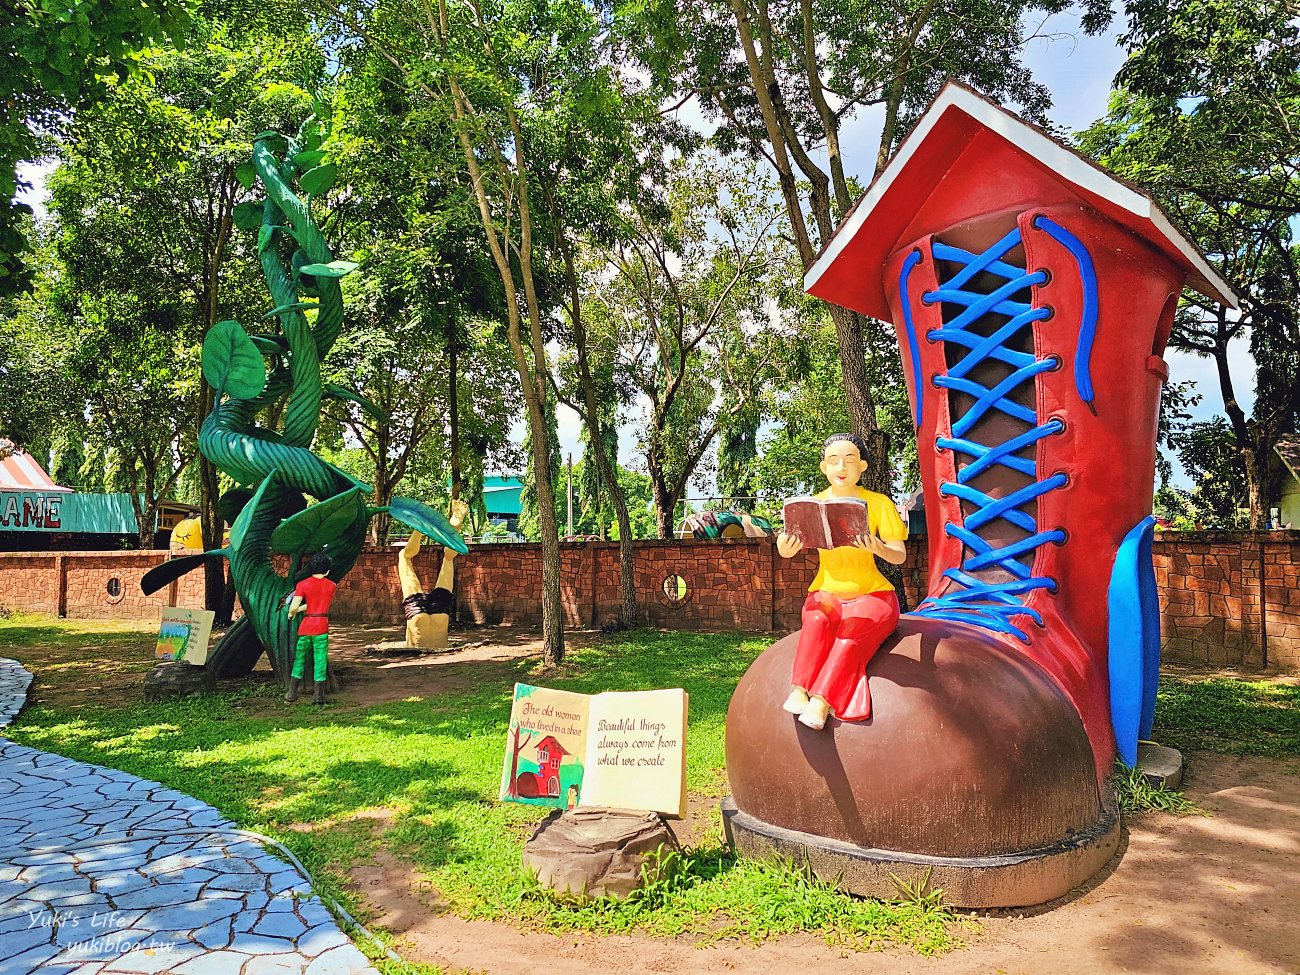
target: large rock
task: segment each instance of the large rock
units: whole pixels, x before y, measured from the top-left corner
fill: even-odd
[[[145,677],[143,687],[145,700],[155,700],[173,697],[182,697],[213,690],[215,686],[213,676],[209,668],[193,665],[183,661],[168,661],[156,665]]]
[[[661,817],[654,813],[592,807],[568,810],[546,819],[524,846],[523,865],[536,875],[542,885],[559,893],[584,898],[607,896],[625,897],[642,885],[642,863],[661,846],[666,851],[679,849],[676,837]]]

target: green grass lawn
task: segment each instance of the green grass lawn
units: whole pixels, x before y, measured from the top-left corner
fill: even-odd
[[[507,920],[546,930],[631,931],[712,939],[735,936],[755,940],[793,931],[813,931],[835,944],[864,947],[904,944],[926,954],[954,945],[962,926],[933,896],[889,904],[852,899],[789,868],[735,860],[723,847],[715,801],[725,793],[724,722],[731,691],[749,663],[771,641],[732,634],[632,632],[571,653],[562,667],[539,677],[534,660],[493,667],[477,690],[365,707],[281,705],[275,687],[260,682],[214,696],[151,704],[138,698],[138,677],[151,665],[149,637],[134,626],[15,616],[0,625],[0,652],[27,662],[41,683],[38,699],[7,732],[15,741],[163,782],[212,804],[242,826],[271,835],[293,849],[327,890],[364,918],[366,909],[345,886],[348,866],[367,861],[380,846],[414,866],[429,888],[463,917]],[[630,901],[564,905],[536,888],[519,866],[523,841],[545,810],[496,801],[514,680],[585,692],[681,686],[689,692],[688,785],[693,797],[707,799],[716,821],[667,880]],[[86,683],[116,660],[118,685],[98,692]]]

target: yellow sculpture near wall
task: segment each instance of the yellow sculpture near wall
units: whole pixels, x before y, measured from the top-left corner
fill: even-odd
[[[425,535],[418,531],[413,531],[411,537],[399,553],[398,568],[403,597],[403,608],[406,618],[406,646],[415,649],[440,650],[447,649],[450,615],[454,607],[454,562],[457,554],[455,550],[444,547],[442,561],[433,590],[425,590],[415,570],[414,561],[423,544]],[[458,499],[450,503],[449,522],[457,531],[468,513],[468,504]]]

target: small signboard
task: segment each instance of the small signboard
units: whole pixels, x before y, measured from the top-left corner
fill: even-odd
[[[518,684],[515,689],[500,789],[501,800],[561,808],[577,805],[650,810],[681,819],[686,813],[685,748],[688,696],[683,689],[604,693],[592,695]]]
[[[155,658],[161,660],[181,660],[197,666],[205,666],[208,656],[210,634],[215,614],[210,610],[169,607],[163,609],[159,633],[155,649]]]

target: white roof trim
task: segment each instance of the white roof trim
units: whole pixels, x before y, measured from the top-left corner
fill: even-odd
[[[1147,197],[1106,174],[1010,113],[990,103],[962,86],[949,82],[848,218],[835,234],[830,244],[804,276],[805,289],[810,290],[853,238],[947,109],[956,107],[1080,188],[1108,199],[1137,216],[1152,221],[1158,230],[1212,286],[1228,298],[1230,307],[1237,307],[1237,297],[1182,233],[1175,229],[1161,210]]]

